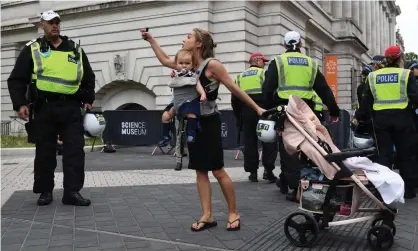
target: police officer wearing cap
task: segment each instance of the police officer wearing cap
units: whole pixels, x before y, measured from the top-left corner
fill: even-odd
[[[314,100],[314,91],[327,107],[330,115],[330,123],[338,122],[340,110],[336,102],[332,92],[321,72],[319,71],[317,62],[311,58],[301,53],[300,47],[302,46],[300,34],[295,31],[291,31],[285,34],[285,44],[286,52],[283,54],[274,58],[271,62],[266,73],[265,83],[263,86],[263,92],[265,100],[265,108],[269,109],[279,105],[287,105],[290,95],[296,95],[300,97],[313,109],[315,105]],[[284,147],[283,140],[279,136],[279,147],[281,167],[282,172],[278,184],[282,193],[287,193],[289,187],[294,190],[290,193],[285,198],[291,201],[296,201],[296,196],[300,178],[299,160],[296,156],[292,156],[287,153]]]
[[[395,145],[397,152],[396,165],[405,183],[405,191],[404,198],[409,199],[416,197],[414,187],[417,177],[417,169],[415,143],[412,139],[416,134],[413,115],[411,112],[411,104],[418,104],[418,87],[414,74],[408,69],[403,69],[405,60],[403,53],[399,46],[391,46],[385,50],[386,67],[373,72],[368,75],[367,82],[368,84],[364,90],[362,102],[356,113],[357,121],[365,120],[372,116],[374,120],[375,134],[379,153],[376,160],[380,164],[391,168],[393,164],[393,145]]]
[[[95,98],[95,77],[86,55],[79,45],[67,37],[60,35],[60,16],[50,9],[42,14],[40,20],[40,26],[44,32],[43,36],[28,42],[21,52],[8,80],[8,86],[14,110],[18,112],[19,117],[24,120],[28,120],[29,114],[29,103],[34,103],[34,115],[32,128],[36,145],[36,154],[34,164],[34,179],[33,192],[40,195],[37,205],[48,205],[53,201],[54,173],[57,162],[55,153],[58,133],[62,138],[63,143],[63,167],[64,179],[63,184],[64,192],[61,203],[68,205],[87,206],[91,204],[90,200],[83,198],[79,192],[83,187],[85,175],[84,170],[85,163],[83,118],[81,112],[81,108],[89,110]],[[34,100],[29,101],[25,94],[30,86],[34,93],[30,93]]]
[[[257,114],[254,110],[243,103],[238,97],[231,95],[231,104],[238,121],[242,118],[244,137],[244,167],[245,171],[250,173],[249,180],[253,182],[258,182],[257,173],[259,165],[258,140],[256,130],[259,118]],[[263,54],[257,52],[252,54],[249,59],[250,67],[246,70],[236,76],[235,83],[257,103],[261,107],[263,107],[263,103],[262,86],[264,82],[264,77],[265,73],[264,68],[266,62],[268,61]],[[273,182],[278,178],[273,173],[277,156],[277,142],[266,143],[262,142],[262,161],[265,171],[264,169],[263,179]]]

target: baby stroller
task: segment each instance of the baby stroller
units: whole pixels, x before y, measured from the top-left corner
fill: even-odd
[[[281,106],[267,111],[261,116],[265,118],[271,115],[270,120],[275,121],[275,126],[277,130],[281,131],[286,150],[291,154],[299,153],[300,158],[318,171],[319,175],[302,178],[300,182],[298,194],[301,212],[296,212],[289,215],[285,221],[284,230],[286,236],[291,243],[300,247],[312,247],[318,238],[320,229],[371,220],[373,220],[367,235],[368,242],[372,249],[381,251],[390,249],[393,244],[396,228],[394,221],[398,210],[392,205],[385,204],[378,192],[373,193],[373,186],[368,178],[369,172],[357,169],[351,169],[347,167],[348,159],[354,157],[363,157],[375,154],[375,147],[363,149],[355,148],[341,151],[334,145],[328,132],[305,102],[297,96],[292,95],[287,106]],[[378,208],[360,208],[363,193],[376,204]],[[376,213],[369,216],[352,218],[355,214],[361,212]],[[333,221],[335,216],[351,217],[348,219]],[[294,221],[299,215],[305,219],[300,223]],[[297,237],[293,237],[289,232],[293,229],[297,231]],[[398,174],[401,183],[403,190],[403,181]]]

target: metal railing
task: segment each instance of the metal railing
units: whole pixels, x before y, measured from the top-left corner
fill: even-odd
[[[11,121],[1,121],[1,136],[6,136],[10,135],[11,125]]]

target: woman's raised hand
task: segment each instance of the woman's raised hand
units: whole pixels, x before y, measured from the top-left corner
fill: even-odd
[[[151,34],[151,33],[148,32],[147,29],[143,28],[144,29],[140,29],[141,34],[143,39],[149,42],[150,42],[154,39]]]

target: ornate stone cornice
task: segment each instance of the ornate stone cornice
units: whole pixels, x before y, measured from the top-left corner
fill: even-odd
[[[76,18],[76,16],[81,14],[84,15],[91,12],[98,12],[102,11],[105,12],[111,9],[117,9],[131,8],[136,5],[148,5],[146,6],[154,5],[152,6],[166,4],[168,3],[149,1],[108,1],[108,2],[73,8],[61,9],[54,9],[62,18],[65,18],[71,16],[71,18]],[[13,20],[8,20],[2,21],[1,26],[1,31],[18,30],[23,28],[34,27],[39,23],[40,13],[37,14],[39,15],[30,17]],[[24,4],[23,2],[19,4]]]

